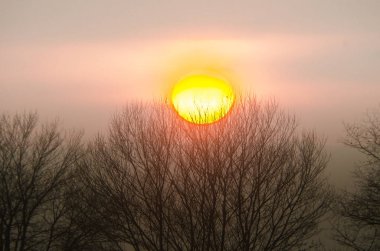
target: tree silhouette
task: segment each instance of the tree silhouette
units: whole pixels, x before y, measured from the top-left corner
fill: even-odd
[[[275,102],[262,103],[253,98],[239,101],[229,115],[217,123],[206,125],[195,125],[181,120],[167,104],[128,105],[123,112],[115,116],[107,137],[100,136],[89,145],[87,157],[80,162],[78,181],[83,187],[78,197],[82,199],[85,212],[82,216],[92,227],[102,232],[110,240],[130,245],[136,250],[287,250],[294,248],[302,248],[316,231],[318,223],[328,209],[330,201],[329,189],[322,175],[327,163],[327,157],[323,150],[324,143],[312,132],[298,133],[295,119],[279,110]]]
[[[346,138],[344,142],[347,146],[357,150],[366,156],[366,160],[361,163],[356,169],[354,173],[354,177],[356,182],[356,190],[352,192],[343,192],[339,197],[336,209],[340,221],[336,228],[336,232],[335,239],[343,245],[359,250],[380,250],[380,120],[379,111],[368,113],[366,117],[362,122],[354,124],[346,124]]]
[[[80,143],[80,135],[72,133],[66,135],[59,131],[58,123],[54,122],[38,126],[38,114],[30,113],[16,116],[2,115],[0,119],[0,236],[0,250],[4,251],[49,250],[76,250],[78,246],[80,250],[88,244],[91,238],[87,238],[84,233],[75,228],[74,216],[66,201],[70,198],[75,164],[83,154]]]

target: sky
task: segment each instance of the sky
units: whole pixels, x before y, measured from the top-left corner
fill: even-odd
[[[24,1],[0,0],[0,112],[38,111],[42,119],[60,118],[66,127],[84,129],[89,136],[106,129],[112,115],[130,101],[148,101],[164,98],[177,78],[198,68],[213,67],[225,74],[240,94],[253,93],[260,99],[275,98],[285,111],[296,115],[302,129],[311,129],[327,139],[326,149],[332,154],[328,170],[329,175],[335,184],[346,185],[350,183],[350,172],[360,156],[341,144],[344,135],[343,122],[351,122],[361,119],[365,111],[380,106],[380,0],[339,0],[235,1],[223,0],[213,1],[146,0],[132,1],[101,0],[61,1],[44,0]]]

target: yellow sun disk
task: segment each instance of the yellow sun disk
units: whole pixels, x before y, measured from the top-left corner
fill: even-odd
[[[215,77],[204,75],[193,75],[182,80],[175,86],[172,92],[171,99],[173,105],[178,114],[187,121],[198,124],[208,124],[217,121],[226,115],[231,108],[233,104],[235,96],[231,86],[224,80]]]

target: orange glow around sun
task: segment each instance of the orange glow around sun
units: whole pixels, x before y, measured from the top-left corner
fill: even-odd
[[[171,94],[171,101],[174,108],[179,115],[184,119],[192,123],[199,124],[209,124],[217,121],[224,117],[231,109],[235,99],[235,95],[232,87],[226,80],[209,75],[201,74],[196,75],[191,75],[184,78],[177,83],[174,87]]]

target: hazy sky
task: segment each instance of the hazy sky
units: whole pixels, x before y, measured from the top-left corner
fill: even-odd
[[[380,105],[380,1],[327,0],[245,1],[232,0],[204,1],[155,0],[123,1],[99,0],[63,1],[41,0],[28,1],[0,0],[0,112],[37,110],[44,119],[59,116],[67,127],[85,128],[89,134],[105,128],[112,114],[127,102],[133,100],[149,100],[165,96],[173,80],[194,68],[214,66],[225,73],[242,93],[249,91],[261,98],[275,97],[283,108],[297,115],[302,127],[316,129],[320,134],[328,137],[328,149],[333,154],[329,170],[337,183],[349,175],[354,156],[337,142],[343,134],[342,122],[359,119],[366,110]]]

